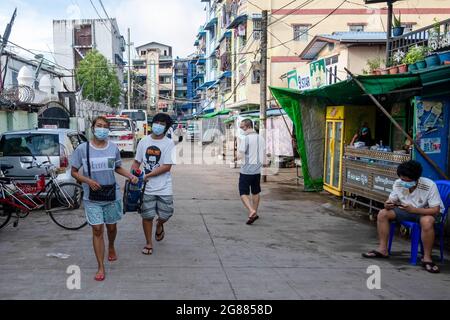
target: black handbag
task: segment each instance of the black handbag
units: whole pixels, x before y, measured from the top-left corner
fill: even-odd
[[[92,190],[90,187],[89,194],[89,200],[94,201],[107,202],[116,200],[116,183],[109,185],[101,185],[101,188],[98,190]],[[87,157],[88,175],[90,179],[91,177],[90,154],[89,150],[90,146],[89,141],[86,148]]]

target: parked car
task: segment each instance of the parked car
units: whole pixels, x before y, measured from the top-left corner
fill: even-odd
[[[45,169],[34,166],[49,161],[56,166],[58,174],[57,181],[64,182],[75,182],[70,172],[69,159],[75,149],[82,143],[87,141],[86,137],[77,131],[68,129],[35,129],[1,133],[0,140],[0,165],[12,167],[5,172],[5,176],[14,178],[20,183],[31,193],[37,190],[36,177],[46,173]]]
[[[109,123],[110,127],[110,132],[109,136],[110,140],[117,145],[121,153],[126,153],[134,155],[136,150],[138,141],[138,137],[136,134],[136,125],[134,121],[126,116],[113,116],[115,117],[108,116],[107,119]]]

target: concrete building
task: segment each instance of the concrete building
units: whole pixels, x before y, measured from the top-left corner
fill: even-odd
[[[139,108],[146,108],[149,114],[154,114],[158,112],[173,112],[174,108],[174,83],[173,79],[174,71],[174,64],[172,54],[172,47],[167,45],[156,42],[149,43],[136,48],[139,58],[132,61],[137,81],[136,85],[146,92],[144,96],[145,101],[141,101],[137,106]]]
[[[120,84],[124,82],[124,64],[123,53],[125,50],[125,42],[124,38],[120,33],[116,19],[87,19],[83,20],[53,20],[53,38],[56,63],[70,70],[75,70],[79,63],[90,50],[95,49],[105,56],[109,63],[115,68]],[[70,84],[70,90],[76,91],[76,85],[73,78],[68,81]],[[65,72],[70,75],[70,72]]]
[[[367,60],[384,59],[386,55],[386,33],[382,32],[368,32],[360,31],[358,32],[333,32],[332,34],[315,36],[299,56],[304,61],[310,61],[306,64],[302,64],[295,70],[290,71],[286,74],[288,87],[290,88],[302,90],[315,88],[319,86],[332,84],[347,79],[348,75],[344,68],[346,68],[355,74],[361,74],[368,71]],[[324,67],[324,71],[321,77],[320,84],[315,80],[311,78],[310,64],[320,61]]]
[[[203,92],[214,91],[210,95],[214,100],[215,109],[230,108],[241,111],[259,108],[260,98],[259,53],[260,41],[261,9],[269,10],[268,35],[268,86],[286,86],[284,74],[308,62],[298,57],[315,35],[330,34],[336,30],[358,32],[364,31],[375,32],[384,32],[386,28],[387,11],[385,3],[366,5],[364,0],[345,2],[338,0],[304,3],[293,2],[286,6],[286,0],[200,0],[206,4],[206,18],[195,43],[199,54],[204,55],[206,68]],[[437,0],[424,1],[406,0],[394,3],[394,10],[397,16],[401,13],[402,24],[406,27],[405,32],[432,24],[434,19],[443,20],[450,14],[450,3]]]
[[[189,67],[190,59],[188,58],[180,59],[182,58],[176,58],[174,65],[174,84],[175,92],[174,90],[175,102],[174,108],[177,115],[181,115],[191,113],[192,108],[192,104],[188,100],[188,85]]]

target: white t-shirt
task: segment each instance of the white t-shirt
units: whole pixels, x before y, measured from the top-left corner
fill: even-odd
[[[245,156],[242,159],[243,162],[241,168],[240,173],[248,175],[252,175],[261,174],[261,169],[263,166],[265,154],[265,144],[263,139],[260,135],[255,132],[251,132],[243,137],[243,138],[240,142],[238,151]]]
[[[411,194],[408,188],[401,187],[401,179],[396,180],[394,184],[393,189],[388,199],[392,202],[399,202],[413,206],[417,208],[430,208],[440,206],[440,213],[444,212],[444,207],[437,186],[433,180],[423,177],[421,177],[416,188]]]
[[[162,165],[166,164],[175,165],[175,150],[173,141],[166,137],[159,140],[153,139],[151,135],[142,139],[138,144],[135,160],[141,163],[143,167],[146,175]],[[152,195],[173,195],[172,186],[172,179],[170,171],[160,175],[150,178],[147,183],[145,191],[145,194]]]

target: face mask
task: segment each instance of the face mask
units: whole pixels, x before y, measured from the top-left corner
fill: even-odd
[[[401,181],[401,186],[408,189],[412,188],[416,186],[416,182],[414,181],[411,182]]]
[[[164,135],[165,128],[166,127],[160,124],[155,123],[154,125],[153,123],[152,129],[153,133],[158,136],[162,135],[163,133]]]
[[[247,131],[242,129],[241,127],[239,130],[240,135],[246,135],[247,133]]]
[[[106,140],[108,138],[109,134],[109,129],[107,128],[95,128],[94,130],[94,134],[97,139],[102,140]]]

